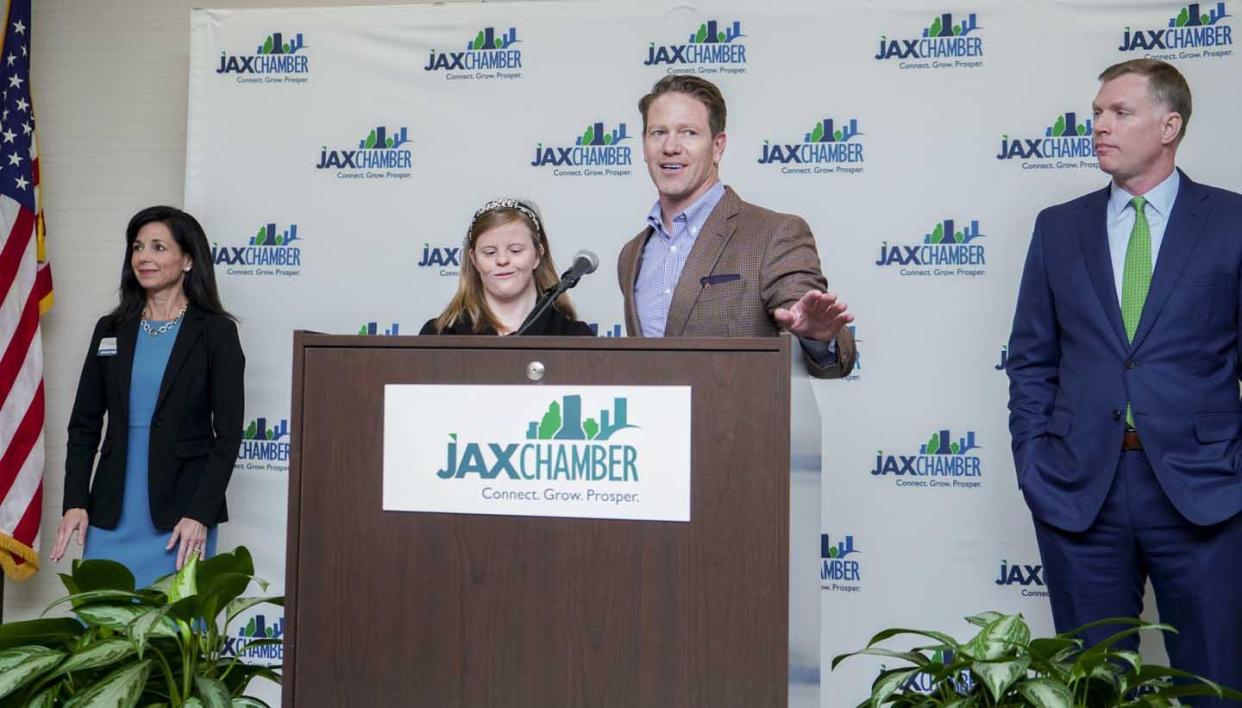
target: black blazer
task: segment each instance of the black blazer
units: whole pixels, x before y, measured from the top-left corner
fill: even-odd
[[[568,318],[554,306],[549,306],[532,324],[524,335],[531,336],[594,336],[595,332],[584,322]],[[488,335],[497,335],[496,329],[486,326],[482,332],[474,332],[472,322],[464,317],[443,332],[438,332],[435,326],[437,318],[427,321],[420,331],[419,335],[473,335],[477,334]]]
[[[155,527],[170,531],[183,516],[211,526],[228,519],[224,495],[239,451],[244,421],[244,359],[235,322],[222,315],[208,313],[191,306],[183,318],[165,370],[151,424],[149,453],[149,501]],[[83,367],[69,424],[63,509],[86,508],[91,526],[114,529],[119,519],[126,472],[130,383],[137,336],[141,336],[137,319],[115,328],[107,315],[97,322]],[[98,356],[102,338],[116,337],[116,355]],[[107,425],[92,485],[90,476],[106,412]]]

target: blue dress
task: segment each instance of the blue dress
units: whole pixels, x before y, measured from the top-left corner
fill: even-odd
[[[134,575],[137,588],[146,587],[160,577],[175,572],[178,547],[165,551],[171,532],[157,529],[152,520],[149,501],[148,462],[150,439],[150,426],[162,379],[181,324],[179,320],[170,330],[154,337],[140,330],[137,338],[132,369],[129,406],[126,473],[121,513],[117,526],[113,529],[92,527],[87,531],[83,559],[113,559],[127,566]],[[217,528],[213,526],[207,532],[206,557],[214,556],[216,549]],[[155,327],[162,322],[150,321]]]

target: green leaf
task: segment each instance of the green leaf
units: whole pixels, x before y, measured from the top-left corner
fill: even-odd
[[[237,697],[232,699],[232,708],[271,708],[268,704],[258,699],[247,696]]]
[[[116,561],[100,559],[74,560],[72,568],[72,576],[80,592],[104,589],[134,591],[135,587],[134,576],[126,566]]]
[[[1045,679],[1035,679],[1018,684],[1017,690],[1026,701],[1035,708],[1074,708],[1073,696],[1069,689],[1063,684]]]
[[[1005,616],[1001,613],[994,611],[988,611],[971,616],[965,618],[968,623],[985,629],[988,625]]]
[[[982,680],[995,702],[999,703],[1001,698],[1018,679],[1026,676],[1030,663],[1029,657],[1023,656],[1015,660],[1000,662],[980,661],[974,663],[971,667],[972,671]]]
[[[1142,658],[1140,653],[1132,650],[1116,650],[1111,652],[1111,656],[1122,659],[1130,665],[1136,673],[1142,667],[1143,663]]]
[[[231,622],[241,613],[257,605],[267,603],[278,606],[283,606],[284,602],[284,596],[268,596],[266,597],[238,597],[231,601],[226,608],[226,624]]]
[[[137,651],[138,659],[142,658],[148,643],[148,638],[152,636],[158,636],[175,638],[177,634],[174,628],[169,626],[167,619],[171,606],[163,606],[148,611],[134,620],[130,626],[131,646]]]
[[[231,701],[228,689],[218,680],[202,676],[195,676],[194,695],[201,700],[205,708],[231,708]]]
[[[1051,662],[1061,661],[1082,647],[1082,640],[1060,637],[1053,637],[1051,638],[1041,638],[1033,639],[1027,646],[1028,651],[1033,657]]]
[[[56,684],[35,695],[27,704],[25,708],[54,708],[60,689],[60,685]]]
[[[168,592],[169,603],[175,603],[185,598],[198,595],[196,573],[198,562],[198,554],[189,554],[188,559],[181,568],[174,576]]]
[[[119,602],[123,603],[142,602],[146,601],[146,596],[131,591],[111,589],[100,589],[73,594],[59,598],[53,602],[44,610],[45,614],[53,608],[66,603],[71,603],[75,609],[90,604],[105,602]]]
[[[123,630],[136,618],[147,611],[147,608],[137,605],[110,605],[98,604],[78,608],[77,614],[86,624],[117,630]]]
[[[67,618],[46,618],[0,624],[0,649],[31,644],[40,644],[46,646],[62,646],[73,643],[84,631],[83,625],[75,619]]]
[[[920,672],[919,668],[900,670],[892,670],[882,673],[872,685],[871,705],[880,706],[912,677]]]
[[[111,638],[89,645],[73,654],[62,664],[58,667],[54,675],[62,675],[74,671],[99,668],[111,665],[125,658],[134,653],[134,645],[129,641],[122,638]]]
[[[28,645],[13,648],[0,652],[0,697],[7,696],[59,664],[66,654],[42,646]]]
[[[933,663],[931,659],[915,651],[903,652],[899,652],[877,647],[872,647],[866,649],[860,650],[846,656],[864,655],[877,656],[900,659],[921,668],[930,667]]]
[[[125,666],[113,672],[85,691],[77,695],[65,704],[65,708],[128,708],[136,705],[143,692],[151,666],[150,659]]]
[[[1002,615],[990,623],[975,637],[962,648],[963,652],[976,659],[987,661],[997,661],[1013,654],[1016,648],[1026,646],[1030,640],[1030,630],[1020,615]]]
[[[183,708],[204,708],[204,705],[201,700],[197,697],[191,697],[182,704]]]

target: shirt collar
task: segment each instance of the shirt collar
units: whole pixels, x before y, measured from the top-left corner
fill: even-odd
[[[1146,200],[1146,209],[1153,209],[1167,220],[1180,188],[1180,177],[1179,172],[1176,168],[1167,178],[1143,196]],[[1110,216],[1116,216],[1126,209],[1135,195],[1131,194],[1114,182],[1110,184],[1109,212]]]
[[[700,217],[713,210],[724,195],[725,188],[722,182],[717,181],[711,188],[680,213],[673,216],[671,222],[683,221],[687,223],[693,223],[701,221]],[[664,233],[661,206],[658,198],[647,216],[647,223],[658,233]]]

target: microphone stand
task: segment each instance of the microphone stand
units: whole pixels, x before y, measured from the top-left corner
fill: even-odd
[[[519,336],[525,333],[534,323],[553,303],[560,295],[576,285],[581,276],[571,277],[570,273],[566,273],[554,287],[543,294],[532,312],[528,315],[514,335]]]

